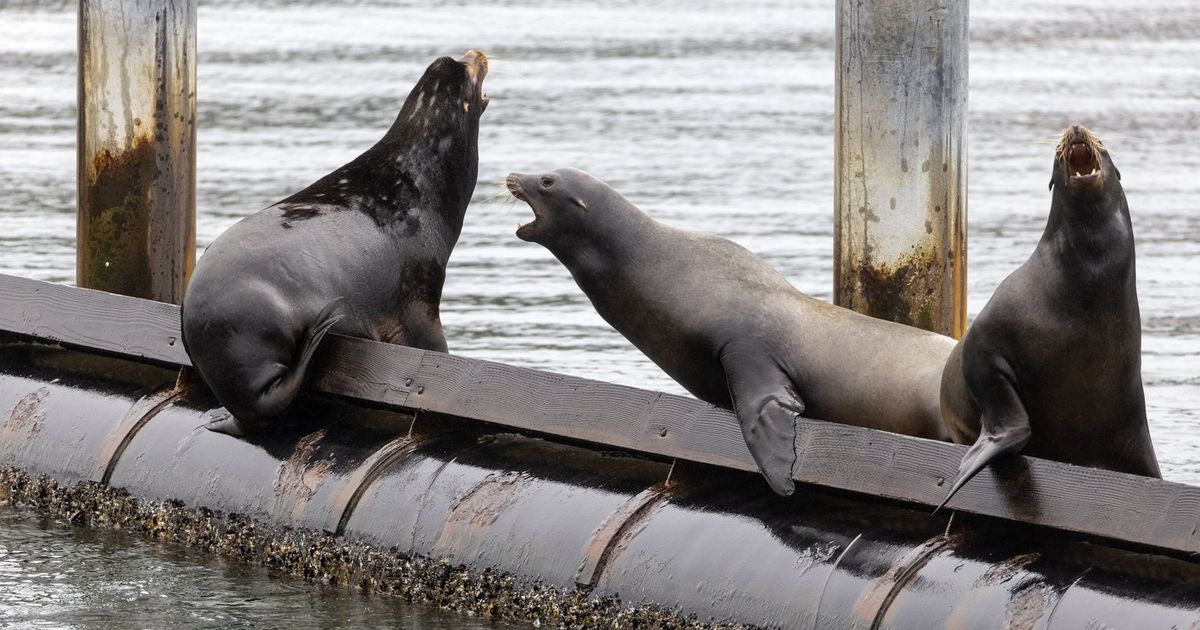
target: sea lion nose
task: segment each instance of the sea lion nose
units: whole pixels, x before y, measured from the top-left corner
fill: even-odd
[[[488,57],[481,51],[473,49],[466,52],[460,61],[469,67],[474,69],[482,75],[486,75],[488,71]]]

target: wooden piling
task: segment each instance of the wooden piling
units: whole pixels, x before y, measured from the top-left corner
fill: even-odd
[[[948,0],[842,0],[837,3],[835,246],[835,302],[856,311],[958,337],[966,330],[966,216],[967,184],[966,139],[968,81],[968,2]]]
[[[81,0],[79,4],[78,40],[77,285],[179,305],[195,260],[195,181],[196,13],[194,0]]]

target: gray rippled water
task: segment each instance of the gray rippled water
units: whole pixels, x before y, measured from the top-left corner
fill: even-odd
[[[164,544],[151,544],[115,531],[71,526],[34,518],[10,508],[0,507],[0,627],[45,630],[109,630],[114,628],[163,629],[169,628],[208,629],[290,628],[300,630],[403,628],[418,630],[503,630],[519,626],[475,619],[402,603],[396,598],[355,594],[340,588],[317,588],[292,580],[273,580],[265,570],[239,563],[226,563],[207,555]]]
[[[833,3],[820,0],[706,0],[434,3],[271,0],[253,3],[211,0],[199,8],[199,240],[203,246],[239,218],[282,198],[357,155],[383,133],[425,65],[434,57],[479,47],[494,58],[487,88],[493,101],[482,123],[479,185],[449,271],[442,312],[452,352],[674,392],[682,390],[598,317],[566,272],[544,249],[513,237],[516,224],[531,217],[525,207],[506,204],[500,183],[507,172],[577,166],[603,177],[651,214],[670,223],[733,238],[781,270],[801,289],[823,299],[832,297]],[[1122,172],[1137,232],[1139,283],[1144,325],[1144,372],[1153,438],[1167,479],[1200,484],[1200,213],[1200,5],[1192,0],[978,1],[972,2],[970,158],[970,313],[977,313],[1001,279],[1029,255],[1045,224],[1053,137],[1069,123],[1084,122],[1102,134]],[[74,272],[74,2],[0,0],[0,272],[71,283]]]

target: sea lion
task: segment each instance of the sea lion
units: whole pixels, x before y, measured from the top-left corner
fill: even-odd
[[[1030,456],[1148,476],[1161,477],[1148,429],[1140,367],[1141,327],[1136,288],[1134,242],[1129,211],[1116,166],[1096,134],[1077,124],[1064,132],[1056,149],[1050,186],[1053,193],[1047,226],[1031,257],[1003,281],[955,349],[944,372],[942,388],[943,417],[955,442],[972,444],[961,464],[959,474],[943,505],[982,468],[1002,454],[1024,452]]]
[[[605,183],[577,169],[562,169],[541,175],[509,174],[508,191],[531,206],[536,220],[518,228],[517,237],[545,246],[564,264],[602,317],[698,399],[735,411],[749,449],[771,488],[787,496],[793,489],[795,420],[803,411],[809,417],[935,439],[948,439],[940,417],[938,396],[941,370],[955,342],[948,337],[863,315],[808,297],[749,251],[726,239],[674,228],[654,220]]]
[[[297,193],[233,225],[210,245],[197,264],[182,306],[183,342],[192,362],[215,396],[238,421],[228,432],[258,429],[289,406],[301,387],[315,349],[328,331],[439,351],[447,351],[439,310],[447,260],[458,238],[477,177],[479,119],[489,100],[482,90],[488,64],[485,54],[472,50],[459,60],[445,57],[433,61],[407,98],[385,137],[361,155]]]

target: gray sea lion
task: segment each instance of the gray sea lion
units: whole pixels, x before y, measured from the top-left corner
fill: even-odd
[[[488,65],[485,54],[472,50],[459,60],[446,57],[433,61],[407,98],[385,137],[361,155],[297,193],[237,223],[216,239],[200,259],[182,305],[183,343],[195,367],[221,403],[238,419],[238,427],[224,427],[231,432],[259,428],[289,405],[299,391],[316,347],[328,331],[446,352],[439,308],[447,261],[461,231],[465,211],[476,184],[479,119],[489,100],[481,89]]]
[[[1075,126],[1065,131],[1057,147],[1050,184],[1053,195],[1047,226],[1031,257],[1001,283],[954,351],[944,373],[942,389],[943,416],[954,441],[972,445],[962,461],[958,477],[942,505],[987,464],[1003,454],[1023,451],[1031,456],[1159,478],[1160,474],[1147,423],[1140,366],[1141,328],[1135,278],[1134,240],[1129,212],[1118,171],[1099,139],[1085,127]]]
[[[735,411],[749,449],[771,487],[779,494],[791,494],[796,417],[803,412],[809,417],[935,439],[948,439],[937,407],[941,370],[955,341],[947,337],[863,315],[808,297],[749,251],[726,239],[669,227],[648,216],[605,183],[576,169],[562,169],[541,175],[510,174],[506,182],[510,193],[529,204],[537,218],[517,229],[517,237],[544,245],[564,264],[602,317],[680,384],[699,399]]]

